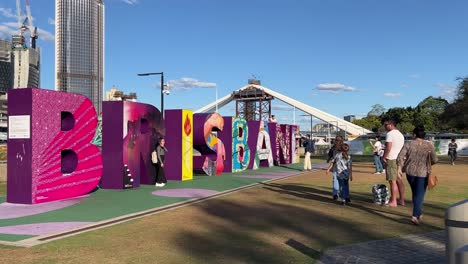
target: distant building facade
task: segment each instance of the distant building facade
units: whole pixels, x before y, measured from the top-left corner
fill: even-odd
[[[40,88],[40,49],[24,48],[13,48],[12,52],[13,70],[14,74],[13,79],[13,88]]]
[[[98,113],[101,112],[102,107],[104,80],[104,5],[103,0],[56,0],[55,21],[56,42],[55,67],[55,89],[59,91],[71,92],[81,94],[87,96],[93,103]]]
[[[11,42],[4,40],[0,40],[0,94],[2,93],[6,93],[7,89],[12,88],[13,86],[13,69],[11,57],[11,50],[12,52],[11,46]]]
[[[344,120],[349,122],[353,122],[356,118],[355,115],[346,115],[348,116],[344,116]]]
[[[136,102],[137,97],[136,93],[130,93],[127,95],[125,94],[121,91],[115,88],[112,88],[110,91],[106,92],[106,96],[105,100],[108,101],[129,101]]]

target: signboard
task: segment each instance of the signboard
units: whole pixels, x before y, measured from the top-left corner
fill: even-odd
[[[8,124],[9,132],[8,137],[11,139],[29,139],[31,134],[30,131],[30,115],[18,115],[16,116],[9,116],[8,120]]]

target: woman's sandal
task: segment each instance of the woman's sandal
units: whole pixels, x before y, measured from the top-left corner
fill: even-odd
[[[413,216],[411,219],[411,223],[414,225],[419,225],[420,224],[418,218]]]

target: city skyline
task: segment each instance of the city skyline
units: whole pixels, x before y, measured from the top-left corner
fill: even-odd
[[[456,78],[465,76],[468,68],[465,62],[468,55],[466,50],[467,38],[462,34],[468,27],[462,12],[468,5],[462,1],[437,2],[417,0],[409,2],[400,0],[389,2],[355,1],[326,1],[289,2],[283,1],[227,2],[155,1],[130,1],[106,0],[106,7],[106,75],[105,91],[115,86],[126,93],[136,92],[140,102],[152,104],[159,108],[159,78],[137,77],[138,73],[163,71],[172,90],[170,95],[165,98],[166,109],[186,108],[195,110],[215,100],[215,87],[221,97],[243,86],[254,76],[262,81],[264,86],[319,109],[340,117],[347,115],[364,116],[374,104],[382,104],[385,108],[414,106],[428,96],[440,96],[452,100],[457,84]],[[39,43],[43,47],[42,88],[53,89],[53,63],[49,57],[53,54],[54,22],[53,3],[30,0],[36,24],[39,28]],[[0,4],[0,38],[5,38],[9,23],[14,20],[14,0]],[[281,122],[291,121],[292,108],[274,100],[273,111]],[[233,111],[228,107],[219,112],[233,115]],[[311,120],[297,113],[296,120]]]

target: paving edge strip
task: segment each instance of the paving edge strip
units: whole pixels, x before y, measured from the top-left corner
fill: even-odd
[[[11,246],[26,247],[31,247],[52,241],[86,232],[103,228],[151,215],[183,207],[208,200],[243,190],[249,189],[261,184],[285,179],[301,175],[307,172],[299,171],[297,173],[279,178],[270,179],[228,190],[209,196],[198,198],[189,199],[189,200],[172,204],[143,211],[137,213],[129,214],[114,218],[98,222],[66,231],[33,237],[16,242],[4,241],[0,240],[0,244]]]

